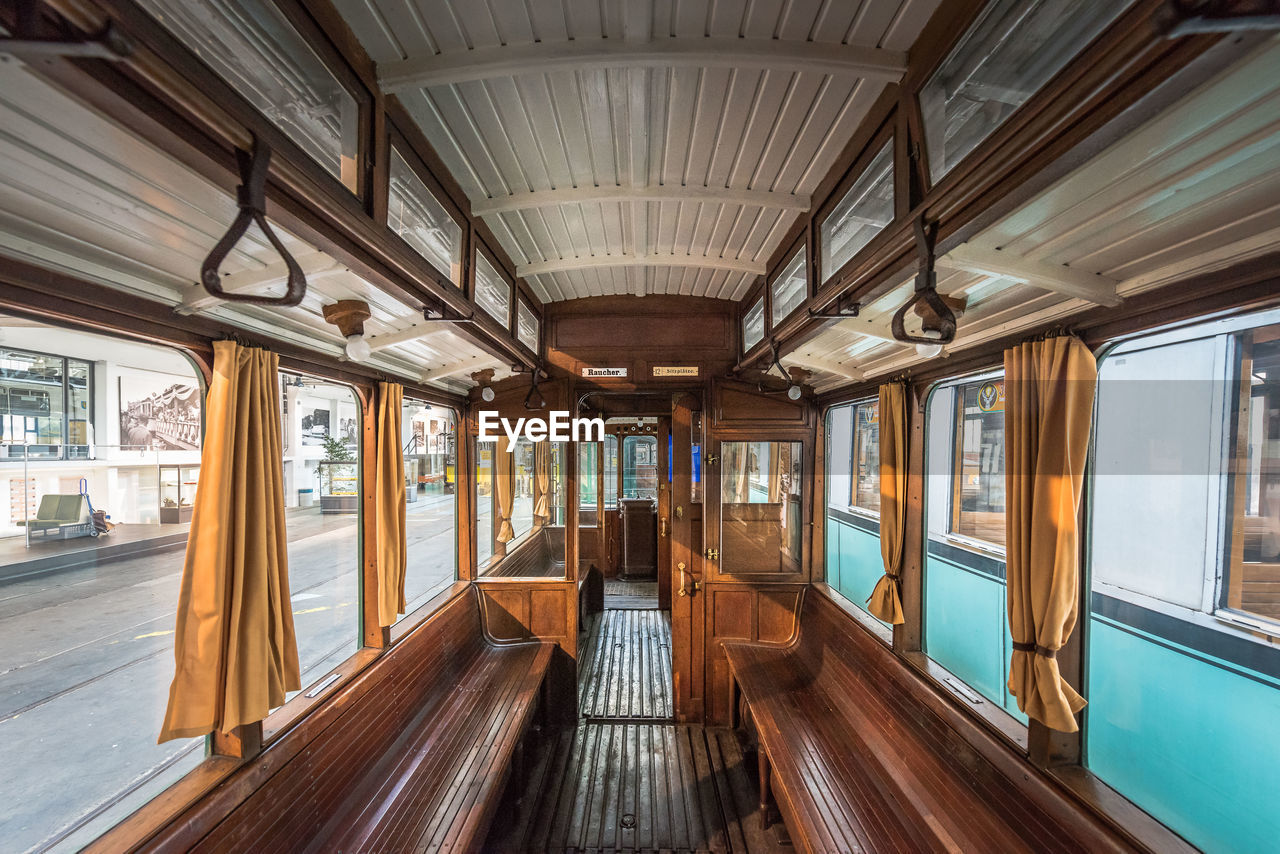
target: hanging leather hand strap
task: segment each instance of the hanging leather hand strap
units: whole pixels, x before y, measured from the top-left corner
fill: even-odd
[[[280,306],[295,306],[301,303],[306,293],[306,282],[304,273],[267,222],[265,216],[265,187],[271,153],[270,148],[254,135],[252,155],[237,149],[236,154],[243,183],[237,188],[238,214],[227,232],[214,247],[204,261],[201,268],[201,283],[210,294],[224,301]],[[251,223],[255,222],[284,262],[288,272],[286,293],[278,297],[264,295],[227,292],[221,286],[218,269],[236,244],[243,236]]]
[[[936,226],[926,227],[922,216],[914,222],[919,268],[913,296],[897,311],[892,320],[892,331],[895,339],[905,343],[946,344],[955,339],[956,321],[954,313],[937,292],[934,265],[934,244]],[[940,337],[917,336],[907,333],[905,326],[905,315],[918,303],[923,301],[938,319]]]

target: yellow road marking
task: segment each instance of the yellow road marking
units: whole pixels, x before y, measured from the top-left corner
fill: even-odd
[[[295,616],[325,611],[330,609],[330,606],[322,606],[319,607],[295,611],[293,612]]]
[[[136,636],[132,639],[141,639],[164,636],[173,633],[173,630],[166,630],[162,631],[157,631]]]

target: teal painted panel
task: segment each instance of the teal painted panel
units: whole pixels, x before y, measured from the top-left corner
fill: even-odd
[[[1004,634],[1002,651],[1003,657],[1002,682],[1004,694],[1004,708],[1015,718],[1024,725],[1028,724],[1029,718],[1018,709],[1016,697],[1009,693],[1007,689],[1012,649],[1012,638],[1007,619],[1007,585],[1001,585],[1001,595],[1006,598],[1002,599],[1001,610],[1004,628]]]
[[[865,610],[868,598],[883,573],[883,566],[878,535],[852,526],[841,524],[840,543],[842,584],[839,590],[844,596]]]
[[[1277,850],[1280,828],[1280,687],[1198,659],[1098,616],[1091,618],[1088,658],[1088,701],[1085,735],[1086,763],[1100,778],[1207,852],[1260,852]]]
[[[844,526],[834,518],[828,516],[826,527],[826,541],[824,553],[824,559],[827,583],[832,587],[838,590],[841,585],[841,561],[839,541],[840,531]]]
[[[998,579],[963,569],[950,562],[930,555],[927,561],[925,577],[925,653],[971,687],[996,704],[1006,709],[1007,656],[1005,652],[1007,625],[1005,614],[1005,584]]]

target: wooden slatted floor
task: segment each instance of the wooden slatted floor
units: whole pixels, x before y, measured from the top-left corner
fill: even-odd
[[[625,581],[618,579],[608,579],[605,583],[605,609],[637,609],[641,610],[656,609],[658,605],[658,590],[656,581]]]
[[[657,610],[608,610],[593,617],[579,670],[579,712],[582,717],[596,719],[653,719],[670,720],[673,715],[671,660],[671,634],[669,613]]]
[[[776,831],[760,831],[755,785],[735,732],[669,724],[610,724],[585,722],[551,737],[531,765],[525,787],[510,791],[485,849],[496,854],[616,854],[648,852],[679,852],[683,854],[745,854],[791,850],[776,843]]]

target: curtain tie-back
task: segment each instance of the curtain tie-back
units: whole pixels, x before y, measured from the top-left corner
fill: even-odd
[[[1030,642],[1020,642],[1014,641],[1011,646],[1015,651],[1030,652],[1049,659],[1055,659],[1058,651]]]

